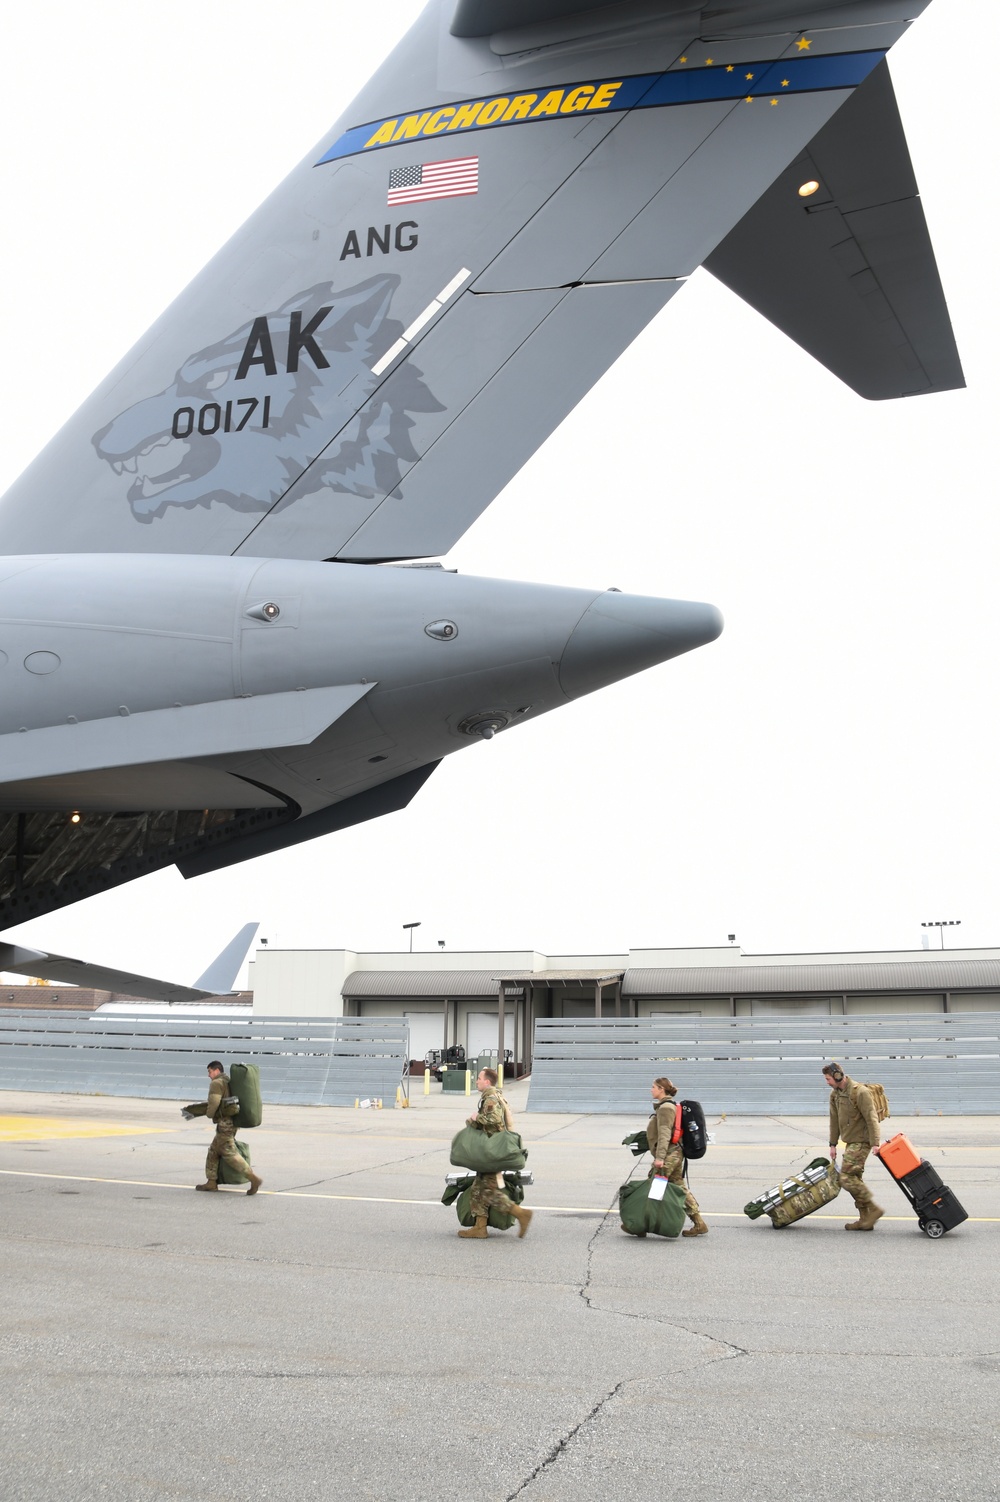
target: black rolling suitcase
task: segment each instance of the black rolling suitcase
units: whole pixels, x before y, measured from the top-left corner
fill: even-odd
[[[944,1184],[939,1174],[926,1160],[918,1159],[908,1139],[901,1133],[882,1145],[876,1154],[911,1204],[917,1216],[920,1229],[933,1240],[939,1238],[969,1218],[967,1213],[951,1189]]]

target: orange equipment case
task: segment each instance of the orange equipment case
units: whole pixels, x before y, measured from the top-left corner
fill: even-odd
[[[882,1144],[878,1151],[878,1155],[894,1179],[898,1181],[914,1170],[920,1167],[921,1160],[907,1136],[903,1133],[897,1133]]]

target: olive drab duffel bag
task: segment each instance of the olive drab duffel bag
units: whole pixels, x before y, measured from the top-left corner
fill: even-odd
[[[225,1159],[220,1158],[218,1165],[218,1183],[237,1186],[245,1186],[248,1180],[244,1177],[240,1177],[229,1165]],[[249,1170],[251,1166],[251,1159],[250,1150],[244,1142],[237,1140],[235,1146],[245,1161]]]
[[[525,1166],[528,1155],[519,1133],[507,1129],[490,1135],[470,1125],[466,1125],[456,1135],[451,1145],[450,1160],[452,1165],[469,1169],[474,1173],[502,1173],[519,1170]]]
[[[471,1211],[471,1194],[474,1178],[470,1175],[468,1179],[446,1186],[441,1203],[448,1205],[454,1203],[460,1224],[468,1229],[475,1221]],[[508,1230],[515,1224],[514,1217],[496,1206],[490,1206],[488,1212],[488,1226],[498,1230]],[[524,1197],[524,1188],[516,1174],[512,1173],[504,1176],[503,1186],[506,1194],[516,1204],[522,1204]]]
[[[262,1108],[259,1071],[258,1066],[252,1064],[234,1063],[229,1070],[230,1090],[232,1096],[236,1097],[239,1103],[239,1112],[235,1119],[236,1130],[252,1129],[260,1125],[262,1120]]]
[[[663,1198],[659,1200],[649,1198],[650,1189],[657,1180],[647,1178],[628,1181],[619,1188],[619,1210],[623,1229],[634,1235],[652,1234],[670,1238],[678,1237],[685,1223],[685,1190],[682,1184],[666,1182]]]

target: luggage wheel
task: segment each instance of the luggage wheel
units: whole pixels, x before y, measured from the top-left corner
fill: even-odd
[[[919,1222],[921,1228],[927,1236],[933,1239],[937,1239],[941,1237],[945,1234],[946,1229],[944,1225],[940,1220],[932,1219]]]

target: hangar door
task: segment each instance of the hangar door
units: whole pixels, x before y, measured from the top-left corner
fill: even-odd
[[[431,1050],[441,1050],[443,1046],[444,1024],[442,1012],[422,1011],[405,1011],[403,1015],[409,1026],[409,1047],[411,1060],[423,1061]]]
[[[498,1014],[494,1012],[469,1012],[467,1019],[467,1040],[466,1045],[467,1055],[471,1058],[483,1054],[496,1052],[498,1040]],[[512,1009],[505,1009],[504,1033],[505,1037],[505,1049],[514,1049],[514,1013]]]

